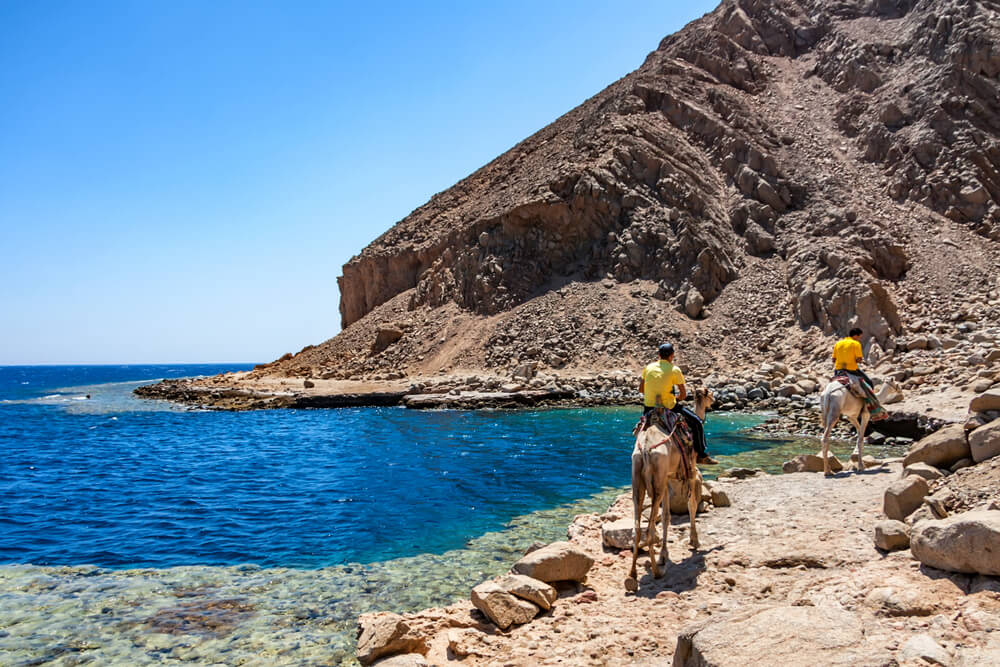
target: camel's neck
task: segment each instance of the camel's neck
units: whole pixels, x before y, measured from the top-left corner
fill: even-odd
[[[700,420],[704,422],[707,409],[707,405],[701,402],[697,402],[693,411]]]

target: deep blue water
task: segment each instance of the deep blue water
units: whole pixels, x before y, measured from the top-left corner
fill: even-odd
[[[244,370],[249,366],[174,366],[0,367],[0,563],[89,564],[115,568],[254,563],[264,566],[315,567],[352,562],[370,562],[461,547],[469,539],[504,526],[511,518],[629,483],[630,432],[639,408],[562,409],[535,411],[408,411],[403,408],[230,412],[193,411],[132,397],[133,387],[154,379]],[[706,424],[713,454],[730,454],[767,445],[735,432],[750,423],[746,417],[713,415]]]

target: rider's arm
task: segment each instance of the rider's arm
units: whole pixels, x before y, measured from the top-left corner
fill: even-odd
[[[644,378],[640,378],[638,390],[640,394],[644,393],[644,385],[645,383]]]
[[[684,400],[687,395],[686,388],[685,384],[682,383],[675,386],[679,389],[678,397],[677,395],[677,400]]]

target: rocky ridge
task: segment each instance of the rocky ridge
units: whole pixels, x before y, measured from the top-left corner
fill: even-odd
[[[856,324],[867,330],[870,350],[917,360],[922,340],[949,363],[923,383],[968,384],[996,358],[996,339],[961,347],[962,360],[947,353],[1000,321],[1000,208],[1000,105],[998,92],[1000,13],[995,3],[972,0],[778,0],[724,0],[716,10],[663,40],[640,67],[411,213],[346,264],[340,279],[342,331],[332,339],[258,367],[233,386],[291,378],[354,382],[488,374],[506,379],[523,363],[537,363],[545,374],[574,377],[641,367],[664,338],[677,343],[681,365],[694,376],[751,374],[763,359],[778,359],[802,373],[825,374],[831,340]]]

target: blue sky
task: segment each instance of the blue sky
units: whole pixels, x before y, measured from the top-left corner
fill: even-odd
[[[0,226],[0,364],[54,363],[259,362],[328,338],[339,331],[337,278],[344,262],[413,209],[641,64],[662,38],[715,7],[716,2],[576,2],[406,3],[137,1],[72,3],[44,1],[0,3]]]

